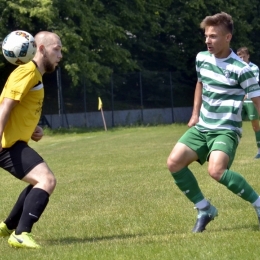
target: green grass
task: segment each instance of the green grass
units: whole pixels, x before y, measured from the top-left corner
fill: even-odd
[[[192,164],[190,168],[195,174],[206,197],[211,199],[219,211],[219,217],[209,224],[207,230],[201,234],[192,234],[191,230],[195,222],[196,212],[191,204],[174,185],[172,178],[166,167],[166,160],[173,146],[181,135],[188,128],[184,125],[161,126],[111,129],[106,132],[102,130],[90,132],[75,131],[68,134],[64,132],[47,135],[39,143],[30,143],[44,158],[57,177],[57,186],[41,219],[32,229],[36,241],[44,247],[40,250],[25,250],[9,248],[6,238],[0,240],[0,259],[52,260],[101,259],[163,259],[222,259],[260,259],[259,234],[255,212],[250,205],[231,193],[227,189],[210,178],[207,173],[207,165]],[[260,192],[259,171],[260,160],[253,160],[256,150],[253,131],[247,121],[244,125],[244,133],[232,169],[243,174],[256,190]],[[0,169],[2,186],[0,191],[1,201],[0,219],[4,219],[21,191],[26,185]]]

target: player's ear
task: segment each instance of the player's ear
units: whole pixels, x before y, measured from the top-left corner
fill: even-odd
[[[230,33],[229,32],[226,36],[226,41],[229,42],[230,42],[232,38],[232,34]]]
[[[39,51],[44,55],[45,53],[45,49],[44,45],[40,45],[39,47]]]

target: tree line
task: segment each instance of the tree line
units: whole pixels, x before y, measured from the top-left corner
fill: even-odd
[[[235,50],[242,46],[247,46],[251,53],[251,60],[260,66],[260,0],[254,0],[247,1],[241,0],[214,0],[210,1],[202,0],[106,0],[22,0],[11,1],[0,0],[0,40],[2,41],[7,34],[16,29],[21,29],[29,32],[33,35],[42,30],[54,31],[61,37],[63,45],[63,58],[61,66],[66,81],[70,87],[75,89],[81,87],[83,79],[88,92],[100,95],[107,91],[112,73],[117,74],[144,71],[173,72],[173,81],[178,85],[194,87],[196,82],[195,63],[195,57],[198,51],[205,50],[204,36],[199,27],[200,22],[205,16],[214,14],[223,11],[232,15],[235,26],[235,30],[231,46]],[[0,59],[1,86],[15,67],[6,61],[1,52]]]

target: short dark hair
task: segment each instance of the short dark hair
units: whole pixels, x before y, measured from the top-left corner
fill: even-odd
[[[244,53],[248,55],[249,55],[249,51],[247,47],[241,47],[237,50],[237,54],[240,53]]]
[[[233,34],[234,27],[232,17],[228,14],[224,12],[220,12],[222,13],[218,13],[212,16],[206,16],[202,22],[200,24],[200,28],[205,29],[205,27],[210,26],[221,26],[228,32],[232,34]]]

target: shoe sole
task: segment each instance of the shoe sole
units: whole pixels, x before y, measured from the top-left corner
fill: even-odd
[[[31,249],[38,249],[42,248],[40,246],[38,247],[30,247],[15,241],[8,241],[8,243],[10,247],[20,249],[18,248]]]
[[[20,245],[15,245],[8,243],[10,247],[18,249],[22,248],[21,249],[23,248],[24,249],[40,249],[40,247],[30,247],[22,245],[18,244]]]

